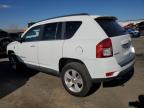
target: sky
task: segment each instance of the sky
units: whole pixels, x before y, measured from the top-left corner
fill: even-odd
[[[12,27],[17,26],[20,28],[26,27],[28,22],[38,21],[41,20],[53,17],[71,14],[76,13],[87,13],[95,15],[106,15],[115,16],[120,20],[129,20],[144,19],[144,0],[0,0],[0,28],[3,29]]]

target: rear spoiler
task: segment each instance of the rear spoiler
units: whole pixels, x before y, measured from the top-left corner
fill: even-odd
[[[113,16],[104,16],[95,18],[97,20],[107,20],[105,19],[110,20],[117,20],[117,18]]]

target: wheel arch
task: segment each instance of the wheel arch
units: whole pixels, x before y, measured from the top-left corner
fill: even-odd
[[[63,67],[67,64],[73,62],[77,62],[85,65],[84,62],[80,61],[82,60],[71,58],[61,58],[59,61],[59,72],[61,73]]]
[[[14,51],[10,50],[8,50],[7,53],[8,55],[14,53]]]

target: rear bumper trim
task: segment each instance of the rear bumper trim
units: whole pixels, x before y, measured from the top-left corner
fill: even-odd
[[[117,75],[119,76],[108,78],[100,78],[92,79],[94,83],[95,81],[96,83],[99,82],[105,82],[110,81],[115,79],[119,79],[123,77],[123,76],[127,74],[134,69],[134,65],[133,63],[130,67],[122,71]]]

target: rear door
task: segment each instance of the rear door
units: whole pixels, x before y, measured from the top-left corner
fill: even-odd
[[[100,19],[96,19],[96,20],[108,36],[112,41],[113,53],[113,54],[117,61],[120,66],[124,66],[133,60],[135,56],[134,51],[134,49],[132,45],[130,35],[126,32],[124,28],[123,28],[117,23],[116,19],[112,18],[98,18]]]
[[[41,67],[48,68],[56,70],[58,70],[59,59],[62,57],[62,52],[63,44],[64,40],[62,40],[62,23],[58,22],[60,23],[52,23],[46,24],[45,23],[44,28],[41,41],[38,46],[39,48],[38,55],[39,63]]]

